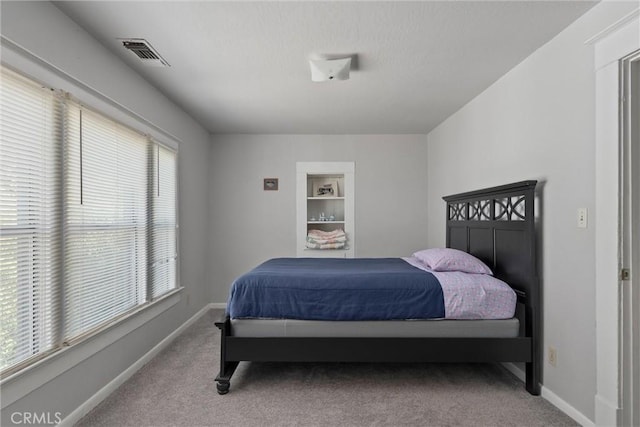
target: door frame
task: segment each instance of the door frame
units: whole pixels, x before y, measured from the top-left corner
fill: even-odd
[[[640,224],[640,197],[636,196],[638,192],[640,179],[640,119],[640,70],[640,49],[621,60],[621,92],[622,96],[620,125],[622,141],[621,154],[621,222],[622,226],[620,254],[622,268],[627,271],[621,279],[621,301],[622,307],[621,320],[622,326],[621,349],[621,363],[622,425],[640,425],[640,365],[639,336],[640,314],[638,281],[634,276],[640,273],[640,243],[632,234],[640,232],[635,224]]]
[[[629,398],[623,386],[623,375],[627,374],[622,358],[626,347],[622,338],[629,317],[622,302],[623,284],[620,278],[622,268],[623,218],[622,198],[623,180],[624,129],[622,125],[623,98],[621,91],[623,59],[640,48],[640,9],[637,9],[586,41],[595,46],[596,110],[596,144],[595,148],[596,162],[596,217],[595,224],[596,246],[596,374],[595,425],[623,425],[625,400]]]

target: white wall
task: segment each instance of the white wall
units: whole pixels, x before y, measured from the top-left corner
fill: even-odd
[[[62,374],[51,378],[52,366],[61,363],[60,358],[44,363],[12,381],[3,384],[2,393],[3,398],[2,425],[9,425],[9,416],[14,411],[61,412],[63,418],[127,368],[210,301],[211,295],[206,281],[208,241],[206,231],[209,222],[208,207],[209,133],[203,128],[51,4],[47,2],[12,2],[2,1],[1,6],[1,29],[2,35],[32,54],[119,104],[138,113],[145,119],[172,134],[182,141],[179,154],[179,199],[181,263],[180,267],[181,285],[186,288],[179,302],[163,313],[104,348],[99,345],[101,338],[90,340],[64,352],[64,360],[81,360]],[[36,72],[45,82],[60,80],[61,73],[56,73],[36,65],[29,71]],[[24,390],[32,390],[29,394],[11,404],[9,398]],[[3,63],[14,56],[3,46]]]
[[[212,140],[210,185],[211,205],[211,276],[214,302],[225,302],[233,279],[268,258],[283,256],[296,257],[296,203],[295,199],[296,161],[355,161],[355,205],[356,257],[408,256],[417,249],[426,247],[427,236],[426,137],[422,135],[213,135]],[[279,191],[262,191],[264,177],[279,177]]]
[[[445,225],[439,202],[443,195],[528,179],[543,180],[541,205],[542,211],[541,258],[544,311],[543,329],[545,357],[548,346],[557,348],[557,367],[552,367],[544,361],[543,386],[590,420],[594,420],[594,397],[596,393],[595,292],[595,243],[593,223],[595,203],[595,83],[593,47],[583,44],[586,40],[636,7],[636,2],[606,2],[598,5],[547,44],[533,54],[428,135],[429,242],[431,246],[443,245]],[[576,228],[576,209],[585,206],[591,215],[589,229]]]

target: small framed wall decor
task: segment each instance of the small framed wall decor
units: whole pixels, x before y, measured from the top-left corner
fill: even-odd
[[[264,178],[263,190],[266,191],[277,191],[278,189],[278,178]]]

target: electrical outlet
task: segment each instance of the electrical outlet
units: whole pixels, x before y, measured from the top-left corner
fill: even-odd
[[[548,351],[548,361],[551,366],[556,367],[557,365],[557,352],[555,348],[551,346],[549,346]]]
[[[588,221],[587,220],[587,208],[578,208],[577,213],[577,227],[580,228],[587,228]]]
[[[186,297],[186,304],[189,305],[190,305],[190,294],[187,294]]]

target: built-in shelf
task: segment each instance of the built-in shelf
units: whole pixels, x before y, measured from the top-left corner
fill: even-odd
[[[297,255],[304,257],[355,257],[354,196],[354,162],[297,162]],[[347,237],[347,247],[336,249],[315,249],[306,247],[306,241],[309,231],[314,229],[324,231],[344,230]],[[329,218],[334,220],[318,220],[317,218]],[[317,219],[311,221],[312,216]]]

